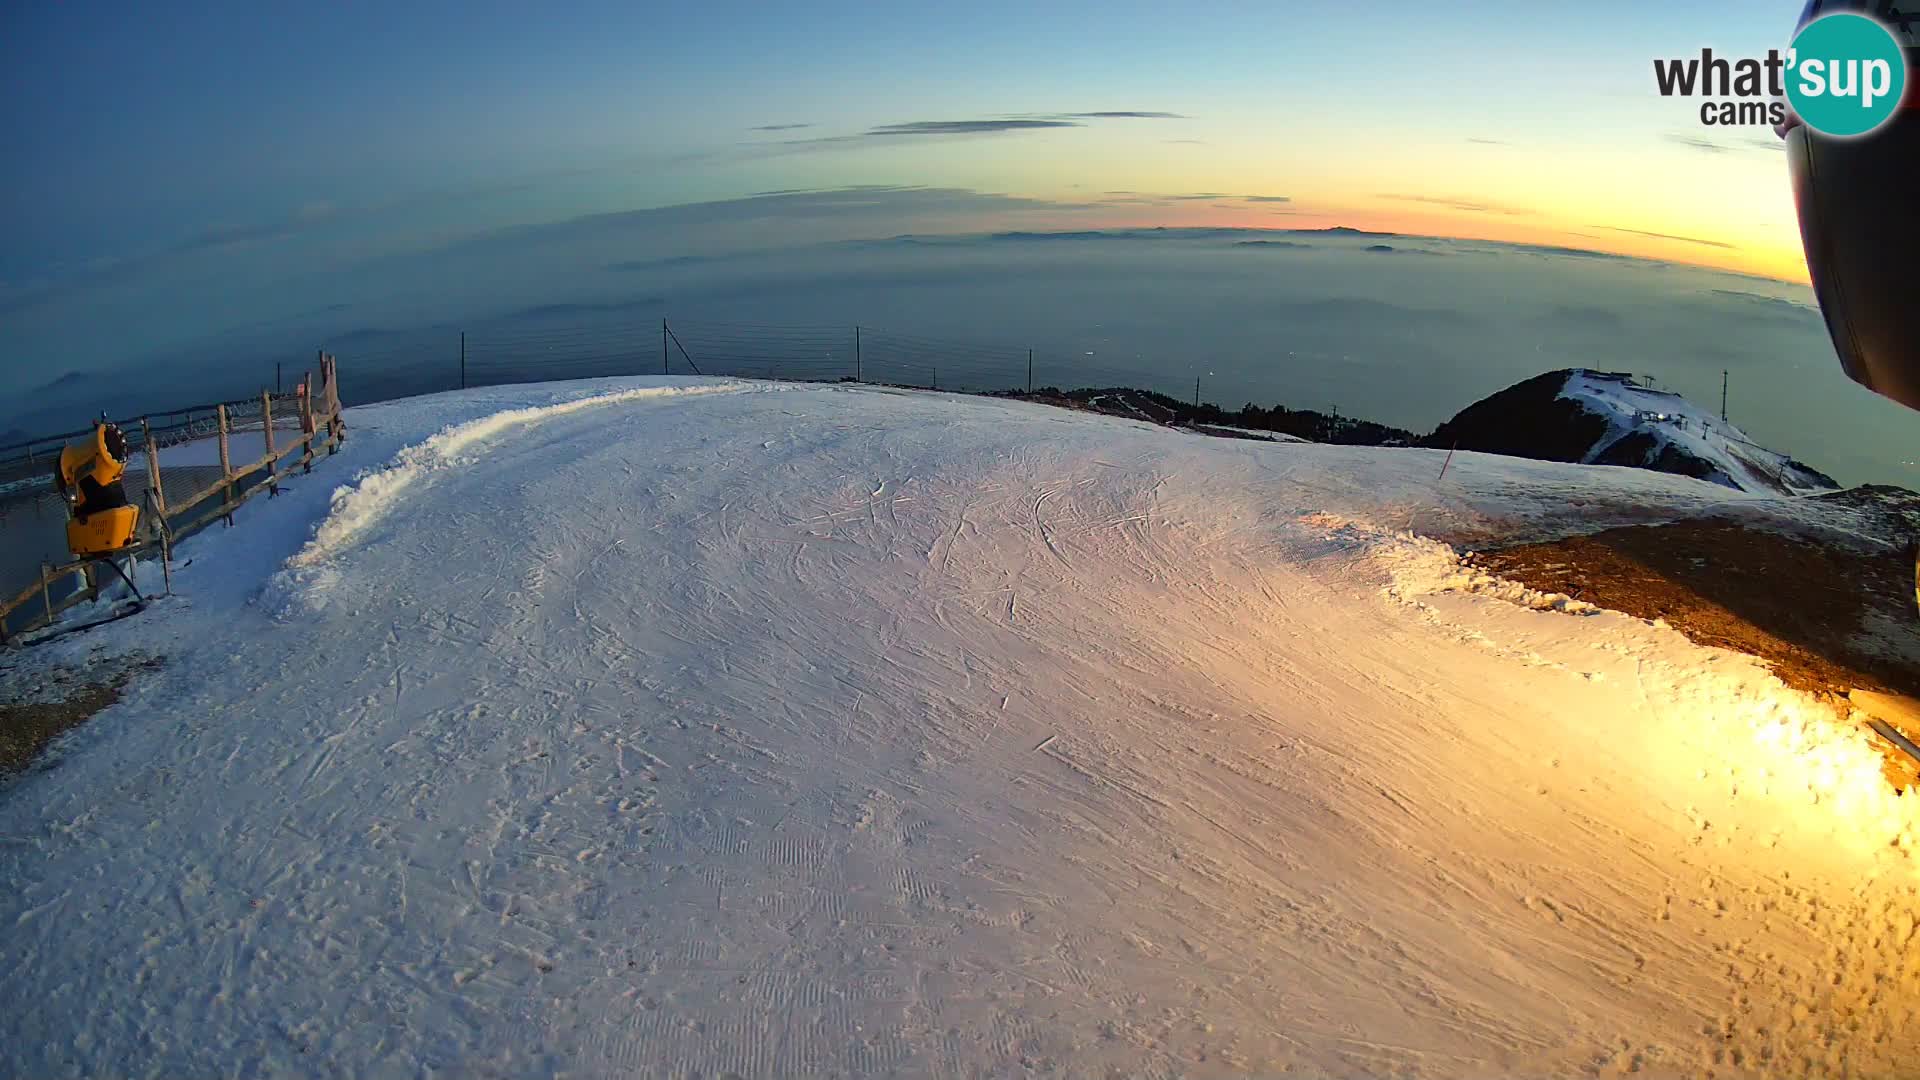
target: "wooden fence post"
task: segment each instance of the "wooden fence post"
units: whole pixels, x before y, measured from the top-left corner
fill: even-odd
[[[161,478],[161,468],[158,459],[159,449],[155,443],[147,417],[142,417],[140,423],[146,452],[149,482],[149,487],[157,504],[157,513],[163,518],[166,513],[166,501]]]
[[[305,445],[302,460],[303,474],[310,474],[313,455],[313,438],[315,431],[313,408],[314,383],[312,377],[312,371],[308,370],[303,377],[303,391],[300,399],[302,431]]]
[[[218,453],[225,489],[222,494],[223,503],[229,511],[236,500],[233,482],[229,448],[229,419],[225,404],[216,405],[216,413],[218,425]],[[227,525],[232,526],[230,511],[226,518]]]
[[[163,509],[156,511],[153,523],[155,537],[161,552],[164,588],[166,594],[171,595],[171,542],[170,531],[166,522]],[[154,492],[149,492],[149,510],[155,510],[152,504]]]
[[[271,395],[263,390],[261,398],[264,442],[269,463],[267,469],[270,498],[278,495],[277,474],[278,464],[276,450]]]

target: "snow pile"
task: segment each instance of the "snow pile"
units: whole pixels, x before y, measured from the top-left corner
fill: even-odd
[[[1704,665],[1663,658],[1656,663],[1664,696],[1698,705],[1698,723],[1675,735],[1700,744],[1717,743],[1724,754],[1741,759],[1728,776],[1752,775],[1767,795],[1779,793],[1815,806],[1827,801],[1860,824],[1856,841],[1864,850],[1879,846],[1912,853],[1920,850],[1920,820],[1913,803],[1882,780],[1883,757],[1854,728],[1836,725],[1830,707],[1795,692],[1755,694],[1751,672],[1764,666],[1744,655],[1689,646],[1679,651],[1692,660],[1695,653],[1716,654],[1723,664]],[[1464,609],[1446,599],[1465,595],[1489,596],[1536,611],[1595,616],[1602,626],[1644,624],[1655,638],[1672,645],[1686,640],[1661,620],[1640,620],[1555,593],[1546,593],[1493,577],[1467,564],[1449,546],[1406,534],[1377,536],[1368,554],[1389,575],[1384,595],[1460,632],[1460,636],[1529,664],[1568,667],[1534,650],[1501,644],[1455,616]],[[1649,674],[1644,663],[1635,674],[1644,679]]]
[[[1277,1075],[1896,1074],[1920,1023],[1918,800],[1892,796],[1861,737],[1739,655],[1698,648],[1658,625],[1502,587],[1406,529],[1408,521],[1558,530],[1765,500],[1679,477],[1460,453],[1438,485],[1443,452],[1202,439],[1119,419],[1019,402],[832,386],[753,390],[700,379],[626,379],[593,386],[496,388],[352,410],[340,463],[365,472],[341,495],[301,483],[184,545],[179,598],[89,636],[87,647],[175,642],[163,668],[61,744],[54,765],[0,793],[0,951],[14,1005],[0,1014],[10,1067],[24,1075]],[[250,600],[283,567],[289,595],[325,594],[293,620]]]
[[[1577,369],[1570,373],[1560,396],[1606,419],[1606,434],[1595,442],[1585,459],[1589,463],[1628,465],[1684,473],[1732,488],[1798,494],[1837,489],[1829,477],[1754,442],[1738,428],[1676,394],[1635,385],[1629,375]]]
[[[462,453],[481,441],[510,430],[577,411],[649,398],[731,392],[743,390],[746,384],[726,383],[694,387],[650,387],[599,394],[584,394],[552,404],[505,410],[449,427],[422,442],[405,448],[387,465],[333,491],[330,511],[310,542],[288,561],[291,567],[311,567],[331,557],[382,518],[407,490],[431,471],[463,465]]]

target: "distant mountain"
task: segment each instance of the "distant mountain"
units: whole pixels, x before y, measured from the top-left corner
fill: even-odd
[[[1345,226],[1333,226],[1324,228],[1276,230],[1298,235],[1342,236],[1371,238],[1398,237],[1400,233],[1363,230]]]
[[[1637,467],[1695,477],[1741,491],[1768,491],[1795,495],[1834,490],[1840,485],[1821,472],[1754,442],[1743,431],[1676,394],[1636,385],[1629,374],[1567,368],[1533,377],[1476,402],[1442,425],[1424,441],[1427,446],[1481,451],[1546,460]]]

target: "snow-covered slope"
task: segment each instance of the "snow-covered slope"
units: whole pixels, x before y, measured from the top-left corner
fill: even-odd
[[[362,475],[331,500],[317,473],[186,546],[179,595],[140,618],[45,648],[48,659],[168,641],[168,664],[60,746],[54,766],[0,793],[0,1044],[18,1075],[1233,1075],[1448,1076],[1900,1071],[1920,1019],[1914,800],[1894,797],[1864,741],[1741,657],[1694,647],[1667,629],[1482,579],[1406,523],[1546,529],[1724,505],[1756,513],[1775,502],[1680,477],[1460,453],[1436,486],[1443,453],[1217,440],[1021,402],[856,388],[622,379],[602,385],[498,388],[353,410],[342,466]]]
[[[1754,442],[1741,430],[1677,394],[1635,385],[1629,375],[1575,370],[1568,379],[1560,395],[1605,418],[1609,428],[1585,460],[1591,463],[1627,465],[1682,473],[1741,490],[1772,491],[1794,494],[1837,489],[1831,478]]]
[[[1469,449],[1550,460],[1636,467],[1691,476],[1742,491],[1802,494],[1836,489],[1838,485],[1823,473],[1754,442],[1738,428],[1675,393],[1636,385],[1629,374],[1570,369],[1538,375],[1490,396],[1463,410],[1428,438],[1428,445]]]

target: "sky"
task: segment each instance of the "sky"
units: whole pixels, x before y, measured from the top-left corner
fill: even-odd
[[[766,245],[885,233],[1199,225],[1287,228],[1341,225],[1423,234],[1567,245],[1805,282],[1783,153],[1769,128],[1703,128],[1695,104],[1656,94],[1651,61],[1698,54],[1758,55],[1790,36],[1795,10],[1781,3],[1468,3],[1361,8],[1349,3],[968,5],[520,3],[153,3],[16,0],[0,17],[0,197],[0,386],[328,309],[366,268],[519,230],[785,191],[842,191],[871,185],[971,194],[880,220],[796,220],[761,214],[749,238]],[[699,253],[696,230],[671,254]]]

